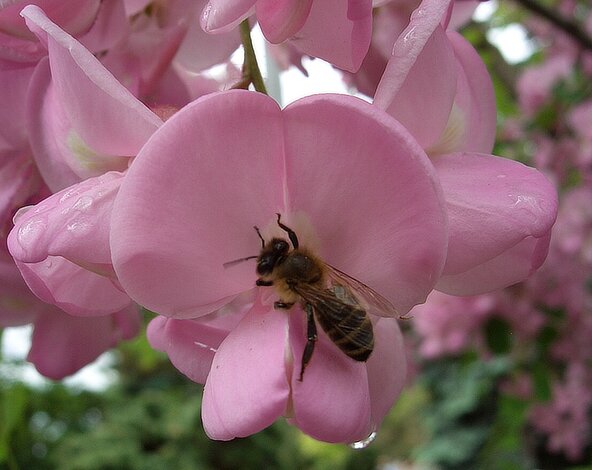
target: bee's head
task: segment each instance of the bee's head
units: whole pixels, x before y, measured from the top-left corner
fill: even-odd
[[[257,259],[257,274],[261,276],[271,274],[276,265],[280,264],[284,259],[290,249],[290,246],[286,240],[274,238],[263,247],[259,256]]]

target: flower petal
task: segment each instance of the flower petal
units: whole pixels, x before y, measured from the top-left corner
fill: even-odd
[[[26,0],[5,0],[0,2],[0,57],[19,62],[36,62],[47,53],[45,48],[36,41],[35,35],[28,30],[19,14],[32,1]],[[85,32],[94,22],[102,2],[98,0],[80,0],[73,3],[56,0],[36,0],[35,4],[42,8],[53,20],[71,34],[77,35]]]
[[[236,27],[239,23],[250,15],[253,8],[258,0],[210,0],[202,12],[200,22],[203,30],[209,33],[227,32]]]
[[[360,100],[336,95],[320,95],[298,101],[285,109],[288,204],[290,211],[303,214],[315,231],[317,240],[307,240],[309,245],[319,244],[317,254],[326,262],[359,280],[390,300],[402,316],[414,305],[423,302],[438,278],[445,258],[446,236],[446,219],[439,187],[429,160],[405,129],[379,109]],[[285,222],[297,229],[298,223],[289,219]]]
[[[275,213],[283,211],[283,140],[281,114],[276,102],[261,94],[236,90],[207,96],[192,103],[174,115],[151,139],[129,169],[115,204],[112,221],[111,245],[115,270],[126,291],[140,304],[163,315],[184,318],[193,316],[197,308],[217,303],[210,312],[224,304],[219,301],[252,288],[256,278],[253,262],[247,262],[225,269],[223,263],[258,253],[261,245],[253,228],[254,223],[262,227]]]
[[[48,306],[39,301],[31,292],[23,280],[19,271],[12,258],[6,254],[0,252],[0,326],[4,327],[17,326],[23,325],[32,322],[42,312],[47,309]]]
[[[421,8],[412,15],[411,24],[401,34],[395,44],[392,57],[388,61],[385,71],[376,91],[374,104],[385,110],[403,124],[413,135],[424,149],[428,149],[438,141],[448,121],[457,89],[457,65],[453,50],[443,29],[436,20],[439,8],[431,15],[422,16],[417,13]]]
[[[109,242],[110,219],[114,200],[119,188],[123,175],[116,172],[110,172],[98,177],[89,179],[52,195],[35,206],[19,211],[14,220],[15,225],[8,238],[8,245],[13,257],[22,262],[33,263],[43,261],[49,256],[61,256],[79,265],[109,265],[111,261]]]
[[[492,151],[495,138],[497,117],[494,91],[490,76],[480,56],[470,43],[456,32],[447,32],[448,38],[453,48],[458,65],[456,98],[447,127],[437,144],[437,149],[433,147],[427,152],[431,154],[441,154],[464,151],[488,153]],[[455,118],[460,119],[458,123],[454,122]]]
[[[122,339],[122,334],[117,324],[124,320],[117,317],[130,317],[126,322],[133,321],[132,317],[138,317],[138,313],[133,307],[105,317],[83,318],[70,316],[57,309],[49,309],[36,320],[32,340],[32,345],[27,360],[33,363],[41,374],[55,380],[59,380],[77,371],[94,360],[101,354],[115,345]]]
[[[257,19],[264,35],[268,41],[275,44],[279,44],[294,35],[301,29],[308,17],[314,0],[258,0],[256,6]]]
[[[307,21],[292,40],[295,46],[306,54],[324,59],[339,68],[353,72],[358,70],[367,52],[370,45],[372,29],[372,0],[323,0],[313,2]]]
[[[49,66],[51,70],[51,84],[43,83],[40,77],[36,77],[35,85],[38,89],[32,93],[27,105],[32,146],[37,158],[52,161],[67,161],[75,173],[82,177],[97,175],[105,171],[103,159],[120,166],[111,169],[124,169],[127,164],[127,157],[136,155],[141,147],[162,121],[115,79],[87,49],[49,20],[38,7],[31,5],[24,9],[22,13],[31,29],[49,48]],[[45,142],[57,136],[47,129],[57,130],[58,144],[54,143],[48,148],[59,151],[57,155],[46,155]],[[50,78],[46,72],[42,78]],[[38,112],[47,107],[42,114]]]
[[[449,223],[449,236],[448,255],[443,275],[457,275],[470,272],[474,279],[470,293],[477,287],[488,290],[500,287],[500,283],[508,285],[517,281],[515,272],[530,273],[533,267],[543,262],[539,258],[543,246],[537,246],[537,238],[544,244],[555,219],[557,211],[557,194],[555,188],[541,173],[518,162],[490,155],[459,153],[437,157],[434,161],[444,192],[448,209]],[[506,259],[510,264],[505,267],[508,279],[501,283],[503,274],[499,269],[490,271],[492,278],[492,288],[487,287],[488,269],[493,267],[485,264],[511,249],[514,256],[520,251],[523,255],[513,260]],[[479,277],[473,269],[483,264]],[[528,252],[533,256],[532,261],[524,263]],[[443,289],[448,293],[450,288],[442,284]],[[519,243],[530,238],[523,246]],[[500,264],[501,258],[493,263]]]
[[[205,431],[211,439],[228,440],[238,437],[244,437],[257,432],[270,425],[285,412],[290,391],[284,362],[287,342],[287,319],[285,314],[259,304],[255,305],[221,344],[215,356],[204,390],[202,406],[202,418]]]
[[[292,386],[293,416],[290,421],[304,432],[317,439],[328,442],[353,442],[366,438],[369,434],[371,410],[366,364],[354,361],[335,346],[323,331],[318,327],[318,339],[315,345],[314,353],[305,371],[302,382],[298,380],[301,370],[301,359],[307,338],[304,312],[299,308],[293,308],[290,312],[290,341],[294,363],[291,382]]]
[[[452,295],[467,296],[490,292],[523,281],[535,272],[544,262],[548,253],[551,231],[541,237],[526,237],[514,246],[509,248],[497,256],[473,268],[458,274],[443,275],[436,286],[438,290]]]
[[[382,421],[393,405],[400,393],[405,383],[407,370],[404,340],[396,319],[379,318],[374,321],[375,348],[367,363],[367,369],[371,406],[371,422],[368,434],[378,429]]]
[[[231,31],[227,33],[214,35],[205,33],[196,21],[192,21],[190,25],[184,40],[181,45],[176,55],[174,61],[186,69],[195,72],[202,71],[212,66],[226,61],[233,51],[237,50],[241,42],[238,30]]]
[[[10,150],[22,150],[27,147],[27,136],[25,116],[25,107],[23,103],[27,95],[27,90],[32,75],[34,71],[34,67],[29,64],[22,64],[6,62],[0,62],[0,101],[2,105],[0,108],[0,152],[3,153]]]
[[[59,307],[69,314],[79,316],[100,316],[115,312],[129,306],[131,301],[127,295],[118,288],[113,280],[109,278],[84,269],[60,257],[49,257],[44,261],[37,263],[22,263],[17,261],[17,265],[25,281],[33,293],[45,302]]]
[[[242,295],[234,302],[224,307],[214,314],[195,320],[179,320],[158,316],[149,323],[147,330],[147,336],[151,345],[156,349],[166,352],[173,365],[190,379],[201,384],[205,384],[215,354],[220,345],[232,329],[237,325],[244,315],[253,306],[249,296]]]

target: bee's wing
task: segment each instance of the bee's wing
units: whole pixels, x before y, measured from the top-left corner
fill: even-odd
[[[292,288],[300,296],[305,303],[310,304],[320,325],[335,344],[351,357],[357,360],[366,360],[373,348],[374,341],[371,322],[362,306],[356,302],[348,302],[337,296],[332,289],[321,289],[305,284],[300,284]]]
[[[398,317],[399,315],[396,309],[391,302],[360,281],[330,265],[325,263],[327,273],[332,285],[340,285],[348,288],[361,304],[374,314],[385,317]]]

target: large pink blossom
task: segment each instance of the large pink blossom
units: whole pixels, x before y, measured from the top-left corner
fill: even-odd
[[[243,20],[255,14],[265,38],[272,43],[276,44],[289,40],[306,54],[325,59],[337,67],[356,72],[369,48],[372,26],[372,0],[210,0],[203,11],[201,21],[202,26],[205,31],[214,33],[227,31],[235,27]]]
[[[492,85],[484,64],[470,44],[455,32],[446,32],[442,24],[449,3],[436,0],[424,0],[412,16],[409,24],[396,41],[393,52],[377,90],[374,103],[397,119],[411,132],[433,161],[443,188],[448,210],[450,231],[447,262],[437,289],[456,295],[471,295],[498,289],[523,280],[542,265],[547,253],[551,230],[557,211],[557,194],[552,184],[539,172],[514,161],[491,155],[495,134],[496,112]]]
[[[404,379],[404,352],[396,319],[372,317],[377,347],[367,363],[353,362],[321,332],[303,381],[299,383],[300,361],[306,340],[305,314],[298,305],[287,311],[275,310],[272,302],[278,298],[273,287],[255,287],[256,273],[252,260],[224,269],[226,261],[258,253],[262,245],[252,226],[258,225],[264,238],[287,235],[277,226],[276,213],[297,232],[301,244],[313,250],[325,261],[361,280],[391,301],[400,315],[424,300],[438,278],[445,257],[446,220],[433,169],[422,150],[398,123],[376,108],[360,100],[344,96],[322,95],[298,101],[282,111],[273,100],[256,92],[232,91],[203,97],[181,110],[153,135],[129,168],[113,208],[111,242],[114,268],[123,287],[135,301],[165,316],[154,320],[149,333],[153,346],[167,351],[175,365],[194,380],[205,381],[202,419],[209,436],[224,440],[256,433],[283,415],[307,433],[319,439],[334,442],[350,442],[366,437],[380,422],[398,394]],[[217,323],[223,313],[237,315],[236,321]]]

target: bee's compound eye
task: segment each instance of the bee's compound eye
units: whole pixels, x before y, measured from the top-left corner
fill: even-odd
[[[274,261],[266,257],[262,258],[258,261],[256,270],[259,275],[263,275],[268,274],[272,272],[274,267]]]
[[[289,246],[287,242],[284,240],[279,240],[275,242],[273,246],[273,250],[276,252],[282,252],[280,253],[286,252],[289,250]]]

